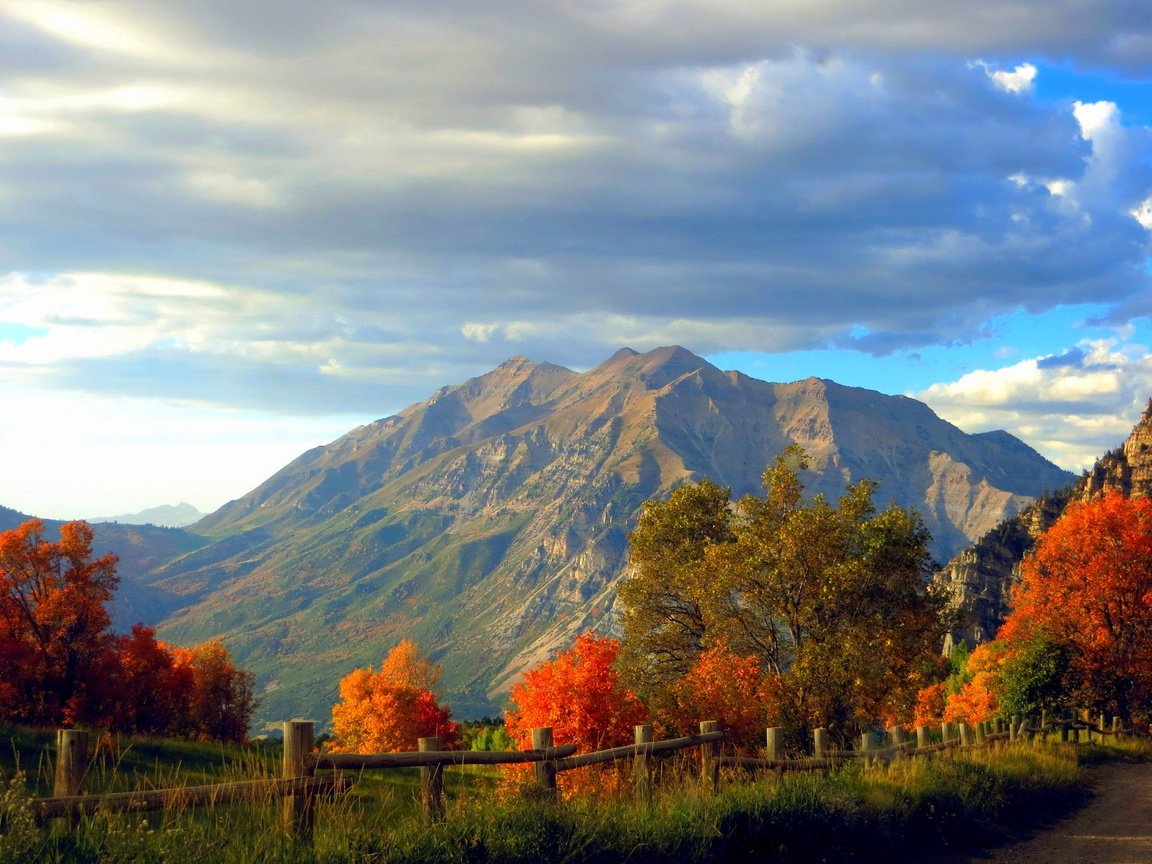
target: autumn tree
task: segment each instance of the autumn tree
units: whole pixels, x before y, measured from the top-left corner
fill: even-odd
[[[722,640],[701,652],[695,664],[671,688],[673,703],[671,710],[662,713],[661,719],[672,726],[679,734],[695,734],[700,720],[715,720],[729,733],[733,742],[740,746],[755,748],[762,746],[765,727],[778,724],[782,712],[779,703],[780,695],[780,676],[762,671],[759,659],[755,655],[739,656],[732,652]]]
[[[1023,563],[1021,581],[1012,594],[1012,611],[997,637],[1021,644],[1037,637],[1068,652],[1064,661],[1078,689],[1080,703],[1127,718],[1152,711],[1152,500],[1130,498],[1112,491],[1097,500],[1071,503],[1061,518],[1041,537],[1032,555]]]
[[[756,656],[764,672],[778,676],[786,715],[781,721],[801,735],[817,724],[850,735],[859,723],[912,715],[916,694],[934,671],[944,602],[927,587],[933,565],[928,549],[929,535],[917,514],[894,505],[878,512],[871,501],[876,487],[871,481],[856,482],[834,505],[820,495],[807,501],[799,473],[807,466],[803,451],[793,445],[763,475],[764,496],[748,496],[730,506],[727,490],[707,481],[678,488],[667,501],[648,501],[632,535],[631,573],[620,587],[625,638],[624,665],[629,681],[658,706],[673,683],[693,667],[704,650],[723,641],[737,656]]]
[[[155,638],[155,630],[140,623],[133,626],[130,634],[117,636],[108,663],[108,675],[105,686],[109,689],[104,714],[109,725],[116,731],[163,735],[190,735],[194,728],[192,697],[197,684],[189,651],[186,660]]]
[[[93,530],[84,521],[63,524],[58,541],[45,540],[43,522],[32,519],[15,529],[0,534],[0,720],[39,725],[91,724],[126,732],[193,736],[221,740],[244,740],[255,704],[250,673],[234,668],[224,647],[215,642],[195,649],[173,649],[157,641],[154,630],[138,623],[127,636],[113,634],[108,606],[118,582],[115,555],[92,557]]]
[[[58,724],[82,719],[88,711],[89,685],[98,677],[93,670],[107,652],[111,638],[110,619],[106,606],[118,583],[115,555],[92,558],[92,531],[86,522],[73,522],[62,525],[58,542],[44,540],[44,524],[39,520],[30,520],[13,530],[0,534],[0,654],[5,662],[0,665],[0,689],[10,697],[0,709],[3,719],[38,724]]]
[[[254,695],[254,677],[251,672],[236,667],[222,642],[213,640],[190,649],[175,649],[177,670],[186,669],[191,673],[192,688],[190,693],[188,719],[190,736],[204,740],[241,742],[245,739],[257,701]]]
[[[448,708],[439,704],[434,693],[441,668],[423,655],[412,641],[404,640],[388,653],[378,674],[368,668],[355,670],[340,681],[339,690],[341,701],[333,707],[333,728],[338,748],[343,750],[362,753],[408,751],[416,749],[419,737],[439,736],[446,750],[459,745],[459,730]]]
[[[554,658],[525,673],[523,681],[513,687],[510,697],[511,707],[506,714],[506,729],[522,748],[531,746],[531,728],[552,727],[555,744],[576,743],[583,750],[588,751],[633,743],[635,726],[645,721],[648,713],[635,694],[623,684],[615,667],[620,647],[620,642],[588,632],[578,636],[571,648],[556,654]]]

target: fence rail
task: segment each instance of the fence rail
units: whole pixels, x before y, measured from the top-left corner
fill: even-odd
[[[97,812],[148,811],[210,806],[241,800],[284,799],[283,818],[285,827],[300,841],[311,842],[316,800],[349,790],[353,784],[340,771],[419,767],[421,771],[421,802],[430,819],[443,819],[443,772],[444,766],[533,764],[537,784],[544,790],[555,791],[557,773],[630,758],[634,763],[639,796],[651,798],[653,756],[699,747],[701,777],[715,788],[721,766],[754,771],[825,771],[858,759],[866,767],[962,748],[999,746],[1011,742],[1026,743],[1058,733],[1061,743],[1096,736],[1131,734],[1114,718],[1109,728],[1102,715],[1096,724],[1082,718],[996,721],[971,726],[944,722],[939,728],[939,742],[928,727],[917,727],[914,740],[904,740],[904,730],[894,726],[885,733],[890,745],[880,746],[880,733],[863,732],[858,750],[829,749],[827,730],[814,729],[812,756],[785,758],[782,747],[783,729],[768,728],[763,757],[719,755],[718,745],[729,736],[715,721],[702,721],[697,735],[659,741],[652,740],[652,726],[636,726],[634,744],[577,755],[575,744],[552,746],[552,729],[532,729],[532,749],[494,752],[442,750],[439,738],[421,738],[417,752],[374,754],[314,753],[312,721],[285,722],[282,778],[94,795],[80,794],[88,765],[89,743],[87,731],[63,730],[58,731],[54,797],[32,799],[31,811],[42,820]],[[317,769],[338,772],[317,776]]]

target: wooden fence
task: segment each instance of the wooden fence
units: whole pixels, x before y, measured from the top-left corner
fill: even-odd
[[[719,744],[729,735],[714,721],[702,721],[698,735],[654,742],[651,725],[636,726],[634,744],[577,755],[575,744],[553,746],[551,728],[532,729],[532,749],[520,751],[484,751],[442,750],[440,738],[420,738],[418,752],[372,754],[314,753],[314,724],[310,721],[290,721],[283,724],[284,742],[281,778],[97,795],[80,794],[89,762],[89,733],[77,730],[58,730],[53,797],[33,799],[30,806],[37,818],[77,817],[82,813],[162,810],[215,805],[236,801],[283,798],[283,825],[300,842],[311,843],[317,799],[347,790],[351,785],[342,771],[420,767],[420,798],[425,813],[433,820],[443,819],[443,771],[445,766],[533,764],[536,786],[550,794],[557,790],[557,773],[619,760],[633,760],[637,794],[644,801],[652,797],[654,756],[699,747],[701,779],[715,790],[722,766],[755,771],[823,771],[857,759],[867,768],[956,748],[983,747],[1038,740],[1079,741],[1083,737],[1127,734],[1116,718],[1107,727],[1103,715],[1096,724],[1082,719],[990,721],[974,725],[943,723],[938,733],[922,725],[908,740],[900,727],[862,734],[858,750],[830,749],[826,729],[814,729],[812,755],[786,759],[782,748],[783,729],[769,727],[762,758],[720,755]]]

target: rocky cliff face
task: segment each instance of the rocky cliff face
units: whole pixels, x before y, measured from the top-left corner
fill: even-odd
[[[206,544],[155,573],[153,585],[181,605],[160,624],[163,637],[184,643],[222,636],[240,661],[257,672],[269,720],[300,714],[327,718],[339,678],[358,665],[376,664],[400,638],[413,638],[443,664],[448,697],[460,713],[491,712],[519,674],[586,627],[612,628],[615,585],[626,567],[627,537],[644,501],[686,480],[708,477],[731,487],[736,496],[759,491],[763,469],[793,440],[812,456],[806,480],[811,491],[839,496],[847,483],[866,477],[879,481],[877,500],[919,508],[936,539],[938,556],[947,557],[1029,503],[1044,489],[1063,486],[1073,478],[1007,434],[966,435],[915,401],[813,379],[779,385],[720,370],[679,347],[639,354],[626,348],[585,374],[516,357],[484,376],[438,391],[430,399],[306,453],[247,495],[197,524]]]
[[[1070,501],[1094,499],[1112,490],[1127,496],[1152,497],[1152,404],[1151,400],[1142,417],[1122,447],[1105,455],[1075,483],[1062,490],[1045,495],[1016,515],[1002,522],[954,558],[934,578],[949,594],[959,619],[948,641],[963,639],[973,646],[993,638],[1007,613],[1011,586],[1019,579],[1021,563],[1043,533],[1057,521]]]

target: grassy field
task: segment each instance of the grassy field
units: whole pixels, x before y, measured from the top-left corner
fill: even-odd
[[[271,800],[170,814],[96,815],[83,818],[78,826],[35,827],[27,810],[27,798],[49,786],[48,734],[0,729],[0,862],[163,862],[197,864],[267,862],[486,862],[596,862],[660,862],[781,861],[922,860],[931,853],[996,843],[1006,831],[1044,820],[1075,805],[1083,796],[1081,762],[1120,758],[1146,758],[1146,748],[1134,744],[1121,748],[1055,746],[969,753],[895,763],[886,769],[864,771],[852,766],[827,776],[794,774],[750,780],[744,773],[724,777],[719,795],[705,790],[689,774],[687,761],[666,763],[654,802],[636,805],[626,796],[575,796],[556,803],[531,794],[513,794],[495,769],[447,770],[447,819],[441,824],[426,824],[415,805],[417,770],[365,772],[351,793],[318,807],[314,848],[300,849],[280,831],[280,800]],[[275,743],[244,747],[134,740],[105,742],[90,778],[90,792],[277,776],[280,753]]]

